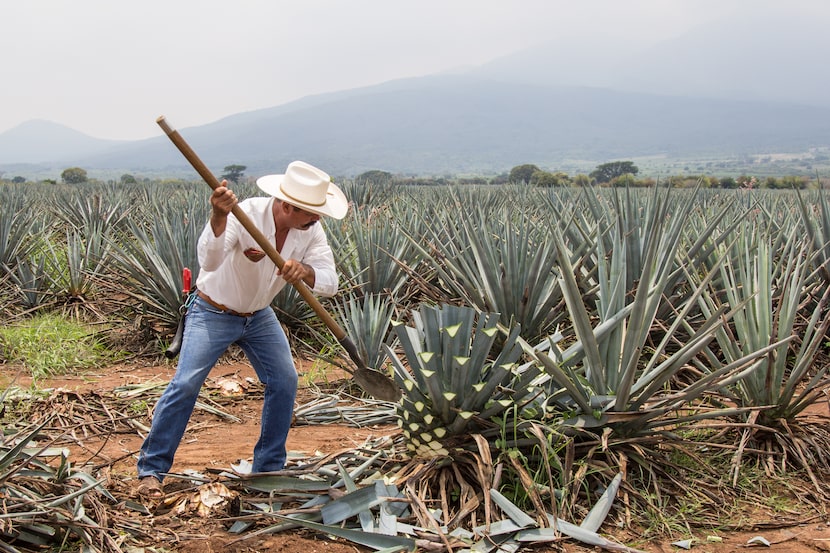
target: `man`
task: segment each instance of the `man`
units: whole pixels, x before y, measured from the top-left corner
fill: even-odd
[[[292,418],[298,379],[288,341],[270,305],[277,293],[286,285],[302,281],[316,294],[329,297],[337,293],[338,281],[332,253],[323,230],[318,222],[322,215],[342,219],[349,209],[345,196],[326,173],[307,163],[291,162],[283,175],[267,175],[257,180],[258,187],[269,195],[239,202],[239,206],[275,247],[285,262],[280,272],[231,212],[238,200],[224,180],[210,197],[212,212],[198,243],[199,272],[196,295],[188,311],[180,357],[176,373],[156,405],[151,429],[142,446],[138,461],[139,493],[150,498],[161,498],[163,476],[172,466],[174,455],[185,430],[201,387],[210,371],[229,345],[236,343],[243,350],[265,387],[260,436],[253,450],[253,473],[283,469],[286,458],[286,440]]]

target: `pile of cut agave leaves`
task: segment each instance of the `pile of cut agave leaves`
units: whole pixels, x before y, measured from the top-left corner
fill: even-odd
[[[637,552],[597,534],[611,507],[621,481],[621,474],[614,478],[582,522],[577,525],[547,513],[534,519],[493,488],[465,490],[471,506],[461,506],[467,516],[484,504],[484,520],[469,529],[448,527],[444,510],[428,505],[413,482],[441,458],[419,460],[400,455],[400,435],[369,438],[362,446],[327,455],[290,455],[286,471],[251,475],[245,462],[209,473],[168,474],[167,489],[175,489],[156,502],[140,501],[119,492],[111,475],[102,475],[90,466],[73,467],[67,448],[56,447],[60,437],[49,437],[51,415],[32,428],[12,433],[6,427],[0,451],[0,491],[5,509],[0,518],[0,551],[29,551],[55,545],[79,544],[83,552],[153,551],[163,539],[148,528],[147,515],[210,518],[221,521],[237,543],[264,535],[301,528],[350,541],[376,551],[440,551],[477,553],[519,551],[526,545],[571,539],[610,551]],[[313,424],[350,421],[359,425],[368,423],[368,412],[374,412],[375,424],[394,421],[394,405],[380,402],[368,406],[365,399],[343,407],[343,396],[322,397],[297,409],[297,423]],[[473,455],[481,473],[494,470],[484,438],[475,437],[480,450]],[[121,396],[138,397],[138,393],[160,393],[160,387],[143,386],[140,390],[120,390]],[[82,396],[66,396],[65,402],[75,398],[88,405]],[[119,414],[118,404],[109,407],[113,415]]]

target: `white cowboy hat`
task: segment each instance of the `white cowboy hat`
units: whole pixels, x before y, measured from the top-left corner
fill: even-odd
[[[294,161],[288,165],[285,174],[266,175],[258,178],[256,182],[260,189],[268,194],[304,210],[324,216],[329,216],[340,220],[348,213],[348,200],[342,191],[332,182],[329,175],[323,171],[307,163],[300,161]]]

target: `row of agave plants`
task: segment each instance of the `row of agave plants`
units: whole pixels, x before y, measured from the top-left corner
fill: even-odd
[[[446,502],[449,489],[491,489],[497,481],[514,499],[541,512],[546,501],[555,513],[572,512],[622,470],[632,505],[664,512],[666,495],[679,489],[715,506],[749,463],[770,478],[795,471],[812,481],[811,495],[819,501],[828,495],[823,478],[830,469],[828,430],[798,415],[828,392],[827,364],[830,233],[830,207],[822,191],[639,190],[507,187],[369,187],[346,181],[343,186],[352,203],[351,215],[342,221],[324,221],[342,278],[342,293],[327,302],[369,366],[388,372],[404,392],[397,408],[404,445],[418,465],[422,499]],[[181,270],[197,267],[195,244],[210,210],[204,184],[76,187],[8,186],[0,188],[0,263],[4,324],[43,311],[60,309],[71,316],[110,324],[118,336],[137,336],[152,352],[160,353],[176,326],[182,301]],[[272,304],[291,332],[295,348],[347,366],[348,360],[296,292],[288,288]],[[504,474],[481,481],[481,439],[504,461]],[[457,523],[476,509],[464,504],[450,518]],[[255,186],[238,185],[241,198],[257,194]],[[704,480],[713,486],[690,486]]]

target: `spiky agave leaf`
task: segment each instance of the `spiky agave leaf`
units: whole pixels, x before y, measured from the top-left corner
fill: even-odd
[[[781,419],[791,419],[809,405],[805,398],[814,397],[827,372],[828,366],[818,366],[815,361],[830,326],[827,310],[828,293],[826,288],[816,303],[808,301],[813,291],[808,284],[813,239],[801,237],[796,226],[788,226],[786,231],[760,231],[755,222],[748,222],[746,227],[738,231],[734,243],[724,251],[725,262],[720,266],[721,290],[714,290],[698,298],[703,313],[710,313],[724,303],[742,306],[734,317],[730,326],[721,328],[716,334],[718,350],[707,349],[706,354],[711,366],[719,357],[729,362],[759,350],[775,346],[762,360],[757,370],[746,375],[735,383],[733,397],[740,406],[767,407],[761,415],[761,424],[772,424]],[[795,336],[801,337],[796,343],[789,339]]]
[[[127,225],[128,233],[119,243],[113,243],[113,257],[115,264],[122,272],[122,277],[112,274],[108,285],[120,293],[127,293],[137,302],[142,313],[156,323],[172,328],[176,326],[182,301],[181,280],[182,268],[187,267],[191,269],[195,282],[198,266],[196,250],[198,239],[205,224],[200,220],[193,220],[190,207],[171,203],[159,203],[153,209],[154,213],[145,224],[130,220]]]
[[[351,290],[349,293],[341,294],[333,301],[340,324],[355,343],[361,358],[370,368],[380,369],[387,357],[382,345],[387,342],[391,329],[391,324],[395,309],[395,305],[389,295],[368,293],[359,299]]]
[[[37,205],[36,198],[32,198],[27,186],[10,185],[0,187],[0,204],[3,208],[0,212],[0,275],[13,270],[19,260],[26,258],[34,244],[32,238],[37,236],[43,224],[41,213],[38,209],[33,209],[32,205]]]
[[[577,279],[581,274],[572,264],[572,256],[560,230],[554,226],[552,232],[562,275],[562,286],[577,342],[563,352],[552,346],[549,354],[538,356],[553,380],[549,392],[562,396],[557,387],[568,391],[568,398],[578,407],[584,417],[597,416],[597,425],[609,424],[624,435],[635,435],[649,430],[653,421],[666,413],[667,405],[654,408],[669,381],[707,345],[730,314],[726,308],[713,312],[700,322],[695,301],[705,291],[702,283],[686,287],[685,296],[679,296],[672,308],[673,321],[659,325],[662,335],[654,334],[662,302],[675,294],[678,270],[685,271],[692,260],[678,255],[682,231],[693,195],[686,198],[686,203],[672,204],[667,193],[655,199],[650,210],[645,211],[643,224],[651,235],[642,239],[643,251],[622,236],[623,224],[609,226],[611,251],[604,251],[598,239],[597,277],[602,279],[596,312],[587,306]],[[637,255],[641,272],[633,290],[627,289],[625,272],[619,258],[627,261],[631,248],[639,249]],[[672,407],[694,401],[708,390],[689,387],[673,396]],[[714,371],[721,382],[748,367],[761,353],[744,360],[742,365]],[[632,417],[602,417],[600,411],[639,414]],[[714,377],[707,383],[717,387]],[[711,273],[703,277],[706,283],[711,277]]]
[[[519,324],[526,339],[534,340],[545,335],[562,317],[562,312],[554,308],[563,301],[556,276],[551,267],[553,248],[547,238],[547,230],[537,222],[541,219],[538,205],[518,204],[493,201],[486,203],[464,203],[455,198],[454,209],[422,214],[425,221],[416,232],[406,232],[425,259],[433,259],[432,267],[439,276],[433,286],[441,289],[444,303],[460,297],[465,303],[483,312],[498,313],[503,325]]]
[[[410,293],[406,286],[409,280],[407,268],[418,267],[422,254],[400,229],[410,227],[417,213],[404,201],[402,205],[391,204],[383,207],[373,206],[352,209],[351,215],[337,224],[327,220],[326,228],[338,268],[343,276],[356,290],[356,295],[370,294],[391,296],[399,303],[405,303]]]

